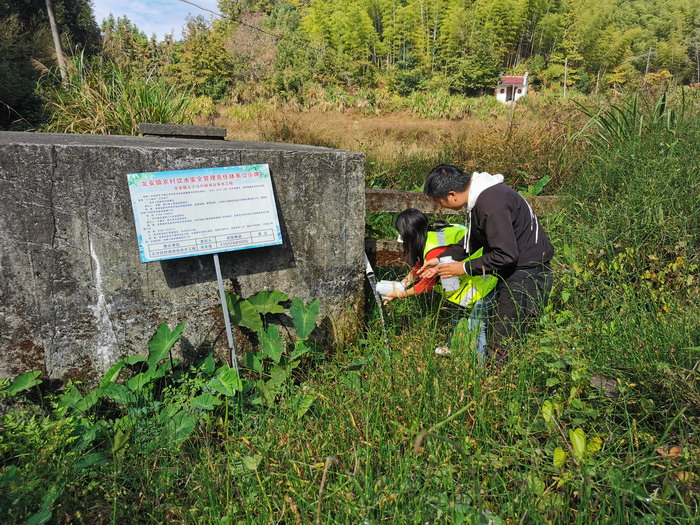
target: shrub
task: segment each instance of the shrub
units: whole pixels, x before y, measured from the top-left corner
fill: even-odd
[[[62,84],[57,82],[54,75],[45,75],[40,86],[40,93],[46,100],[51,119],[42,131],[69,133],[134,135],[138,133],[138,124],[142,122],[172,124],[190,123],[189,104],[189,94],[164,79],[131,77],[112,63],[99,59],[89,61],[82,54],[72,57],[68,65],[68,80]]]

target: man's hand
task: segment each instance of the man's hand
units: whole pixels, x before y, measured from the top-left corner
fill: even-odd
[[[434,258],[426,261],[422,267],[417,271],[418,275],[422,278],[430,278],[434,277],[437,273],[437,266],[439,262],[438,258]]]
[[[436,269],[438,275],[442,278],[446,278],[458,276],[465,274],[463,262],[454,262],[450,263],[439,264]]]

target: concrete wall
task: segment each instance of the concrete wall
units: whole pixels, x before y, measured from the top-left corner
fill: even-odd
[[[126,173],[265,163],[270,165],[284,245],[220,254],[226,289],[247,296],[261,290],[277,289],[305,300],[320,299],[326,332],[355,321],[363,299],[364,157],[359,153],[285,144],[109,136],[93,136],[0,132],[0,298],[0,376],[13,376],[24,371],[42,369],[51,378],[94,380],[117,359],[129,353],[146,353],[146,342],[160,322],[187,322],[182,343],[182,353],[193,352],[212,341],[225,356],[226,341],[212,256],[204,256],[144,264],[140,262]]]

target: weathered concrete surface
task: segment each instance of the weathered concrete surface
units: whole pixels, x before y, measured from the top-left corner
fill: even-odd
[[[146,342],[160,322],[187,322],[182,347],[184,353],[212,343],[225,354],[225,337],[212,258],[207,256],[144,264],[140,262],[126,173],[265,163],[270,165],[283,235],[284,245],[220,254],[226,288],[247,297],[260,290],[277,289],[307,301],[319,297],[326,326],[338,329],[354,321],[363,298],[364,158],[360,153],[284,144],[107,136],[96,136],[0,132],[0,271],[2,275],[0,311],[0,377],[40,368],[51,378],[78,377],[93,381],[118,358],[129,353],[146,353]]]

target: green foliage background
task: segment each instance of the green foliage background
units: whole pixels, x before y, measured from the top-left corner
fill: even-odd
[[[166,37],[162,43],[146,36],[129,19],[111,17],[101,22],[102,39],[88,0],[56,0],[55,7],[65,49],[71,56],[82,50],[86,58],[97,56],[112,62],[128,77],[166,79],[193,94],[244,102],[271,97],[310,103],[309,93],[318,87],[336,86],[353,91],[364,89],[406,96],[416,91],[477,95],[491,91],[500,74],[529,72],[532,84],[545,90],[561,90],[566,79],[568,89],[598,93],[610,88],[637,88],[671,79],[680,85],[700,81],[700,6],[692,0],[476,0],[351,0],[346,2],[285,0],[260,2],[218,2],[223,17],[212,20],[199,15],[189,20],[180,38]],[[33,89],[38,76],[54,65],[54,53],[43,2],[39,0],[0,3],[0,87],[0,127],[28,128],[49,119]]]

